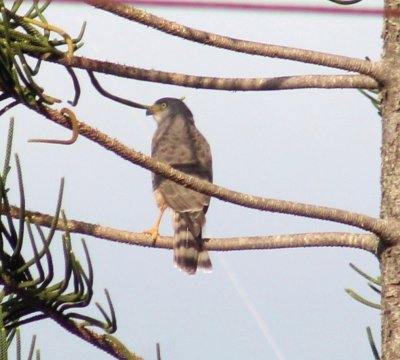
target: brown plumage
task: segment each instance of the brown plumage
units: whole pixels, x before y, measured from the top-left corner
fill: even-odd
[[[173,98],[164,98],[159,100],[148,110],[147,114],[152,114],[158,125],[152,141],[152,156],[156,159],[168,164],[178,170],[205,180],[212,181],[212,159],[209,144],[195,126],[192,113],[181,100]],[[174,264],[180,269],[190,274],[194,274],[197,269],[210,272],[212,268],[211,262],[207,251],[203,249],[202,229],[205,223],[205,217],[211,197],[194,191],[167,179],[159,175],[153,174],[153,188],[158,206],[162,212],[167,208],[172,209],[174,222]],[[159,217],[152,232],[155,238],[158,233],[158,226],[161,218]]]

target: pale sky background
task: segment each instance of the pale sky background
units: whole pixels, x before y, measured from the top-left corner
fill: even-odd
[[[333,248],[211,253],[214,269],[211,275],[188,276],[173,268],[171,251],[116,244],[86,237],[95,270],[95,301],[106,304],[103,288],[109,289],[117,312],[118,328],[116,335],[132,350],[146,359],[156,359],[156,342],[161,343],[162,360],[236,359],[309,360],[372,359],[365,328],[370,325],[377,340],[380,332],[379,311],[361,305],[347,295],[343,289],[352,288],[375,302],[379,298],[366,286],[366,281],[348,267],[351,261],[372,275],[378,275],[378,263],[374,256],[360,250]],[[234,190],[263,196],[347,209],[375,216],[379,215],[380,119],[372,105],[355,90],[298,90],[274,92],[235,92],[198,90],[98,75],[101,84],[116,95],[149,104],[163,96],[186,97],[185,101],[194,114],[197,126],[209,141],[213,154],[215,183]],[[28,144],[29,137],[69,138],[70,132],[19,106],[6,114],[0,122],[0,136],[4,144],[10,115],[16,118],[14,150],[20,155],[25,181],[27,209],[54,213],[60,177],[65,176],[66,184],[63,206],[69,218],[137,232],[151,226],[158,212],[152,194],[150,173],[119,158],[82,137],[72,146]],[[76,54],[146,68],[200,75],[231,77],[265,77],[298,74],[337,74],[341,71],[287,61],[244,55],[191,43],[116,17],[86,5],[52,4],[46,13],[48,20],[75,36],[84,20],[88,22],[83,47]],[[196,28],[244,39],[378,60],[381,52],[381,18],[367,17],[211,10],[150,8],[153,13]],[[327,231],[359,231],[337,224],[251,210],[212,199],[204,236],[221,237],[264,235]],[[79,119],[118,139],[129,146],[149,154],[155,122],[142,111],[114,103],[94,91],[85,72],[77,71],[82,87],[82,97],[75,111]],[[26,355],[32,333],[37,335],[43,359],[110,359],[108,355],[66,332],[49,319],[22,328]],[[63,67],[44,63],[39,81],[47,93],[63,99],[62,107],[74,96],[71,81]],[[162,235],[172,235],[171,217],[167,214],[161,228]],[[327,0],[291,1],[295,4],[328,5]],[[83,254],[79,235],[73,235],[73,247],[79,255]],[[18,200],[14,168],[9,185],[14,187],[11,198]],[[380,6],[382,2],[365,0],[359,6]],[[62,257],[56,256],[60,274],[63,268]],[[83,313],[98,314],[94,305]],[[55,246],[53,252],[61,254],[61,247]]]

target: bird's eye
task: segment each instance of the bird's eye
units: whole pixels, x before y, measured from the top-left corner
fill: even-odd
[[[163,109],[167,108],[167,103],[162,103],[161,106],[162,110]]]

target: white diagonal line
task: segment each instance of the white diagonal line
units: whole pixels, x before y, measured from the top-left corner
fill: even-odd
[[[233,286],[239,295],[243,302],[245,306],[248,310],[258,326],[267,342],[271,348],[277,359],[281,360],[285,360],[285,357],[282,352],[279,348],[277,344],[265,322],[260,315],[245,289],[240,283],[236,275],[230,266],[228,260],[222,255],[218,253],[218,257],[225,271]]]

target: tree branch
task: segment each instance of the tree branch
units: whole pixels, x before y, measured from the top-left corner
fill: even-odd
[[[363,249],[376,255],[378,244],[378,239],[375,235],[369,234],[344,233],[340,232],[328,232],[326,233],[312,233],[269,236],[236,237],[219,239],[215,238],[204,239],[206,249],[214,251],[226,251],[249,250],[315,247],[345,247]],[[169,249],[173,248],[173,237],[159,237],[155,243],[151,235],[121,230],[76,220],[69,220],[65,223],[64,221],[58,221],[56,229],[85,235],[120,243],[149,247]],[[38,212],[26,211],[26,216],[34,223],[41,226],[50,227],[54,221],[53,216]],[[18,219],[20,215],[20,208],[11,205],[10,212],[11,216]]]
[[[80,134],[119,156],[124,159],[132,163],[140,166],[196,191],[200,192],[227,202],[254,209],[265,211],[288,214],[323,220],[331,221],[357,227],[364,230],[372,232],[381,238],[386,241],[395,241],[400,232],[400,227],[396,222],[389,219],[378,219],[362,214],[339,209],[287,201],[272,199],[236,192],[194,177],[188,175],[133,149],[129,148],[117,140],[79,121],[77,124]],[[36,108],[36,111],[48,118],[48,119],[65,127],[70,128],[70,122],[58,112],[46,106]]]
[[[367,75],[377,79],[379,78],[380,68],[379,64],[370,61],[308,50],[287,47],[261,43],[243,40],[224,36],[195,29],[151,14],[145,11],[124,4],[102,0],[86,0],[87,3],[101,9],[122,17],[142,24],[172,35],[192,41],[207,45],[247,54],[276,58],[291,60],[345,70]]]
[[[37,309],[45,314],[54,321],[68,331],[118,359],[137,360],[143,360],[130,351],[128,355],[124,346],[117,341],[113,341],[113,337],[109,335],[101,335],[93,331],[62,314],[61,314],[55,309],[48,305],[45,301],[34,296],[30,296],[14,282],[12,278],[7,273],[0,274],[0,283],[13,293],[22,298],[28,298],[30,303]]]
[[[199,76],[145,69],[118,64],[111,62],[75,56],[70,59],[58,59],[54,57],[47,58],[46,61],[50,61],[64,66],[68,66],[116,76],[144,81],[195,88],[236,91],[255,91],[278,90],[300,89],[309,88],[321,88],[325,89],[334,88],[347,88],[376,89],[379,87],[379,83],[371,77],[364,75],[314,75],[286,76],[271,78],[226,78]],[[30,56],[39,57],[36,53]]]
[[[144,359],[131,352],[128,354],[126,353],[127,349],[118,341],[114,341],[115,338],[109,335],[100,335],[84,326],[80,326],[77,322],[70,319],[65,320],[61,318],[55,317],[50,315],[51,318],[65,329],[75,335],[88,342],[98,348],[106,352],[112,356],[117,359],[138,360],[142,360]]]

